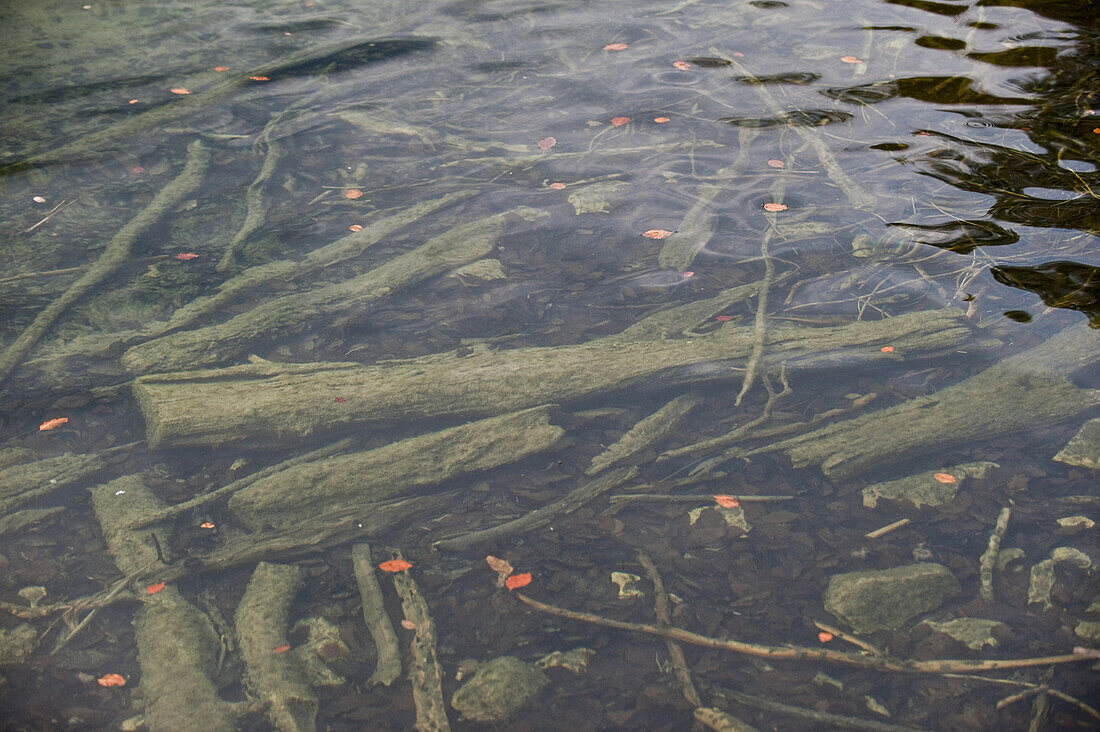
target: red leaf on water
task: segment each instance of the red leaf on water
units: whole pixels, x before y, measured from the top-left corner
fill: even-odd
[[[40,425],[39,431],[46,431],[54,429],[70,421],[67,417],[59,417],[48,420]]]
[[[670,118],[661,116],[663,117],[655,117],[653,121],[656,123],[661,124],[666,123],[670,121]]]
[[[778,212],[786,210],[789,208],[785,205],[780,203],[765,203],[763,206],[764,209],[769,212]]]
[[[681,60],[676,60],[672,65],[677,69],[683,71],[689,70],[693,66],[689,62]]]
[[[784,161],[776,159],[770,159],[767,161],[767,165],[774,168],[784,168],[785,165]]]
[[[402,627],[408,630],[415,630],[417,626],[415,622],[411,620],[407,619],[401,619],[400,623]]]
[[[957,482],[957,478],[951,474],[940,472],[933,474],[934,479],[941,483],[946,484],[952,484]]]
[[[566,188],[566,184],[559,182],[553,182],[548,185],[549,188],[556,190],[561,190]]]
[[[845,56],[840,59],[842,63],[853,64],[859,63],[862,61],[858,58],[853,56]]]
[[[181,87],[175,88],[169,89],[171,93],[179,95],[188,95],[192,93],[188,89]]]
[[[615,51],[619,51],[626,50],[629,46],[625,43],[611,43],[604,46],[602,50]]]
[[[364,195],[362,190],[357,189],[350,189],[344,192],[344,197],[351,200],[358,199]]]
[[[363,226],[359,224],[353,224],[348,227],[350,231],[355,232],[361,231],[363,228]]]
[[[715,321],[722,322],[726,322],[731,321],[734,317],[727,315],[719,315],[715,317]]]
[[[346,402],[346,398],[338,396],[334,398],[334,402],[337,403],[344,403]]]
[[[545,151],[555,146],[557,142],[555,138],[551,136],[539,140],[537,144],[540,150]]]
[[[275,654],[279,654],[284,653],[290,650],[291,646],[289,644],[285,644],[276,647],[271,650]]]
[[[672,235],[674,232],[666,230],[656,229],[651,229],[643,232],[642,236],[646,238],[658,240],[662,240]]]
[[[102,686],[107,687],[124,686],[126,683],[126,679],[118,673],[109,673],[97,679],[97,683]]]
[[[886,353],[891,353],[895,351],[895,347],[891,346],[885,346],[880,349],[881,352]]]
[[[629,123],[632,120],[628,117],[624,116],[620,116],[611,119],[611,124],[614,126],[621,126]]]
[[[377,566],[384,571],[394,573],[406,570],[413,566],[410,562],[400,559],[384,561]]]
[[[830,641],[833,640],[834,636],[832,633],[822,631],[818,635],[819,642],[826,643]]]
[[[522,574],[512,575],[505,580],[505,585],[510,591],[519,588],[529,585],[532,580],[532,575],[529,573],[524,573]]]
[[[729,495],[715,495],[714,498],[715,502],[720,506],[726,508],[735,508],[740,505],[739,501],[734,497]]]
[[[249,78],[250,80],[259,81],[269,81],[269,77],[265,76],[261,76],[257,75],[258,76],[250,76]]]
[[[214,69],[215,71],[220,72],[228,71],[230,67],[226,66],[215,66]]]
[[[186,261],[194,259],[199,257],[198,253],[190,252],[183,252],[175,254],[175,258],[180,261]]]
[[[150,595],[158,593],[165,589],[166,583],[164,582],[159,582],[152,584],[148,585],[146,589],[147,594]]]

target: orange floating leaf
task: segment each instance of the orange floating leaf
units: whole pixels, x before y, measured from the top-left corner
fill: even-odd
[[[692,66],[692,64],[686,61],[682,60],[676,60],[672,65],[677,69],[683,71],[689,70]]]
[[[786,210],[788,208],[785,204],[770,202],[763,205],[764,209],[769,212],[778,212]]]
[[[946,484],[952,484],[957,482],[957,478],[951,474],[940,472],[933,474],[934,479],[941,483]]]
[[[551,136],[546,137],[537,141],[537,145],[540,150],[545,151],[555,146],[557,142],[555,138]]]
[[[215,66],[214,69],[215,71],[220,72],[228,71],[229,67],[227,66]]]
[[[406,618],[405,618],[400,621],[400,625],[404,628],[408,630],[415,630],[417,626],[415,622]]]
[[[1093,128],[1092,132],[1098,134],[1100,134],[1100,127],[1096,127],[1098,128]]]
[[[128,104],[134,104],[139,102],[139,100],[135,98],[136,99],[132,99],[128,100]]]
[[[145,173],[145,168],[141,166],[134,166],[132,169],[132,173],[139,175]]]
[[[553,182],[548,185],[549,189],[560,190],[567,188],[565,183],[559,182]]]
[[[657,240],[662,240],[672,235],[675,232],[659,229],[651,229],[643,232],[642,236],[646,238]]]
[[[661,124],[668,123],[670,120],[670,118],[661,116],[662,117],[655,117],[653,121],[656,123]]]
[[[216,525],[212,522],[205,522],[201,524],[200,523],[200,528],[207,529],[214,529]]]
[[[334,403],[344,403],[346,402],[346,398],[344,397],[338,396],[334,398]]]
[[[715,502],[720,506],[726,508],[734,508],[739,507],[740,503],[735,497],[728,495],[715,495],[714,498]]]
[[[96,679],[98,684],[105,687],[120,687],[126,685],[126,680],[122,675],[115,673],[110,673]]]
[[[840,59],[842,63],[853,64],[859,63],[861,62],[859,58],[852,56],[845,56]]]
[[[733,52],[731,55],[735,57],[744,57],[744,53],[740,52]]]
[[[604,46],[602,50],[615,51],[620,51],[625,50],[629,47],[627,43],[611,43]]]
[[[834,635],[831,633],[822,631],[818,634],[818,638],[821,643],[826,643],[834,639]]]
[[[511,575],[505,582],[505,585],[510,591],[515,589],[524,587],[530,584],[532,580],[532,575],[529,573]]]
[[[631,120],[631,118],[624,116],[619,116],[611,119],[611,124],[616,127],[628,124]]]
[[[190,252],[183,252],[175,254],[175,258],[180,261],[186,261],[194,259],[199,257],[198,253]]]
[[[726,322],[730,321],[734,318],[729,315],[719,315],[714,318],[718,322]]]
[[[277,654],[281,654],[287,652],[292,648],[289,644],[285,644],[276,647],[272,649],[272,653]]]
[[[150,595],[158,593],[165,589],[166,583],[164,582],[159,582],[148,585],[146,589],[147,594]]]
[[[363,191],[356,189],[349,189],[344,193],[344,197],[350,200],[354,200],[359,198],[364,195]]]
[[[46,431],[54,429],[63,425],[70,420],[66,417],[59,417],[48,420],[40,425],[39,431]]]
[[[692,277],[695,275],[694,271],[687,271],[683,272],[683,277],[688,278]]]
[[[770,159],[767,161],[767,165],[773,168],[784,168],[785,166],[784,161],[776,159]]]
[[[382,562],[377,566],[384,571],[394,573],[406,570],[413,566],[410,562],[403,560],[396,559]]]
[[[891,353],[895,351],[895,347],[891,346],[885,346],[880,349],[881,352],[886,353]]]
[[[251,80],[258,81],[270,81],[269,77],[265,76],[255,75],[257,76],[251,76],[247,77]]]
[[[188,95],[192,92],[186,88],[179,87],[177,88],[171,88],[170,91],[171,93],[179,95]]]

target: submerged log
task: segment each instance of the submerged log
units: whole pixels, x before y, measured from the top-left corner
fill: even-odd
[[[971,377],[931,394],[754,450],[750,453],[784,452],[796,468],[819,464],[824,475],[839,479],[852,477],[878,464],[943,450],[965,443],[996,437],[1067,420],[1100,403],[1100,390],[1079,388],[1065,378],[1100,358],[1100,334],[1083,324],[1065,329],[1034,348],[1012,356]]]
[[[174,585],[168,585],[159,592],[143,597],[144,602],[135,614],[134,629],[142,675],[140,687],[144,696],[146,725],[152,732],[229,731],[236,729],[231,706],[219,698],[212,677],[215,672],[220,645],[219,637],[206,615],[185,599]],[[162,509],[164,505],[145,485],[140,476],[126,476],[92,489],[92,503],[107,545],[120,570],[128,576],[157,560],[158,553],[148,529],[135,531],[127,527],[136,517]],[[160,543],[167,545],[162,534]]]
[[[401,289],[491,253],[504,228],[505,214],[497,214],[455,227],[412,250],[356,277],[309,291],[276,297],[224,322],[197,329],[177,332],[130,348],[122,357],[122,365],[134,374],[224,363],[246,353],[253,343],[304,331],[327,317],[377,301]]]
[[[259,480],[236,493],[229,501],[229,508],[244,524],[254,530],[267,526],[286,528],[300,525],[304,516],[313,516],[323,510],[338,510],[370,503],[382,503],[418,488],[438,484],[460,475],[493,468],[550,448],[564,435],[564,430],[549,423],[548,406],[478,421],[402,440],[371,450],[302,463]]]
[[[678,381],[729,376],[731,363],[747,358],[754,348],[754,328],[725,325],[710,334],[678,339],[609,337],[569,346],[520,348],[496,352],[484,349],[468,355],[456,352],[368,366],[350,363],[280,364],[259,359],[243,366],[140,377],[133,388],[145,419],[149,446],[245,443],[269,446],[358,424],[437,417],[468,417],[494,415],[550,402],[565,402],[634,385],[682,367],[697,366],[694,371],[673,378]],[[941,352],[965,342],[969,331],[961,312],[925,311],[879,321],[863,321],[837,327],[776,326],[768,329],[766,358],[787,362],[790,369],[878,362],[897,356],[880,352],[881,346],[892,345],[896,353],[908,356]]]

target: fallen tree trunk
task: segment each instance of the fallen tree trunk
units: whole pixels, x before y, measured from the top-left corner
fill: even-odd
[[[796,468],[819,464],[825,476],[840,479],[852,477],[878,464],[943,450],[964,443],[1000,436],[1069,419],[1100,403],[1100,390],[1079,388],[1065,378],[1100,358],[1100,334],[1083,324],[1065,329],[1038,346],[1008,358],[975,375],[931,395],[920,397],[751,451],[747,455],[771,452],[784,452]]]
[[[142,673],[140,687],[145,699],[145,725],[153,732],[234,730],[236,726],[231,705],[220,699],[213,681],[220,644],[219,637],[206,615],[186,600],[174,585],[167,585],[161,591],[143,596],[143,601],[134,618],[134,631]],[[164,504],[145,486],[141,476],[131,475],[91,489],[92,501],[105,541],[121,572],[127,576],[157,561],[158,551],[147,529],[135,531],[127,527],[138,516],[163,508]],[[162,545],[166,545],[166,535],[158,529],[153,529]],[[164,565],[157,565],[155,577],[160,578]]]
[[[675,378],[683,381],[728,376],[730,362],[747,358],[754,348],[754,328],[727,325],[710,334],[681,339],[609,337],[571,346],[519,348],[497,352],[482,349],[471,355],[451,353],[368,366],[350,363],[280,364],[257,359],[251,365],[140,377],[133,388],[145,419],[149,446],[243,443],[269,446],[358,424],[437,417],[469,417],[499,414],[550,402],[564,402],[627,387],[683,367],[697,366],[696,371]],[[946,310],[920,312],[880,321],[863,321],[837,327],[774,326],[768,329],[766,343],[769,360],[787,361],[789,368],[828,367],[940,352],[965,342],[969,330],[961,313]],[[894,346],[895,353],[881,354],[881,346]]]
[[[308,291],[274,298],[224,322],[193,330],[177,332],[130,348],[122,357],[122,365],[131,372],[139,374],[223,363],[247,352],[253,343],[304,331],[327,317],[382,299],[401,289],[482,257],[491,252],[504,228],[505,214],[497,214],[455,227],[416,248],[356,277]]]
[[[438,484],[463,474],[490,469],[547,449],[560,440],[565,430],[549,423],[548,407],[534,409],[482,420],[402,440],[371,450],[302,463],[259,480],[237,492],[229,501],[229,509],[252,531],[265,526],[288,528],[300,525],[304,516],[312,516],[323,510],[338,510],[370,503],[385,502],[417,488]]]

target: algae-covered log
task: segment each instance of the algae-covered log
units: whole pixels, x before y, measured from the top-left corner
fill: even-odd
[[[702,398],[693,394],[684,394],[670,401],[655,412],[642,419],[610,446],[592,459],[589,468],[585,471],[587,475],[594,475],[611,466],[649,447],[677,428],[693,408],[702,402]]]
[[[153,732],[215,732],[236,730],[229,704],[219,698],[212,677],[216,669],[220,640],[208,618],[181,596],[174,585],[167,585],[162,591],[146,597],[134,617],[134,631],[142,673],[140,688],[144,696],[146,725]],[[147,529],[135,531],[128,528],[131,522],[144,515],[162,509],[164,505],[144,484],[140,476],[126,476],[91,489],[92,503],[110,553],[123,574],[131,574],[154,562],[159,555]],[[162,533],[161,544],[167,545]]]
[[[99,454],[65,454],[32,462],[14,465],[0,470],[0,514],[83,480],[87,480],[106,468],[107,463]]]
[[[300,525],[304,516],[312,516],[325,509],[334,510],[370,503],[381,503],[418,488],[437,484],[463,474],[497,467],[549,448],[564,435],[564,430],[549,423],[548,408],[543,407],[486,419],[398,441],[372,450],[337,456],[300,464],[257,481],[236,493],[229,501],[229,507],[242,522],[254,530],[266,525],[282,528]]]
[[[287,644],[291,605],[302,583],[302,570],[296,566],[259,562],[234,615],[234,621],[249,688],[267,705],[268,716],[279,732],[310,732],[316,729],[316,716],[319,704],[317,696],[307,681],[293,654],[276,651]]]
[[[177,332],[130,348],[122,357],[123,366],[134,373],[162,371],[221,363],[245,353],[253,343],[303,331],[330,316],[379,300],[401,289],[486,255],[493,249],[504,226],[504,214],[498,214],[457,226],[412,250],[356,277],[308,291],[274,298],[226,321],[194,330]]]
[[[1100,334],[1082,324],[1064,330],[1034,348],[1015,355],[975,375],[931,395],[911,399],[899,405],[831,425],[752,452],[784,452],[797,468],[817,464],[828,477],[849,478],[875,465],[950,448],[963,443],[1000,436],[1069,419],[1100,403],[1100,390],[1080,389],[1065,378],[1100,357]]]
[[[402,668],[400,648],[391,620],[385,609],[383,596],[373,564],[369,545],[365,543],[357,543],[352,547],[351,554],[354,574],[360,595],[364,620],[374,642],[377,652],[377,660],[375,670],[365,684],[369,687],[379,683],[389,687],[401,674]]]
[[[445,416],[487,416],[556,401],[567,401],[630,386],[681,367],[710,363],[711,367],[684,374],[681,379],[719,378],[731,372],[719,363],[746,359],[753,349],[754,329],[727,324],[711,334],[679,339],[605,338],[571,346],[521,348],[495,352],[484,349],[468,355],[458,352],[367,366],[348,363],[280,364],[259,360],[251,365],[141,377],[133,388],[146,420],[147,440],[151,446],[230,443],[277,444],[355,424]],[[837,327],[774,326],[767,331],[768,360],[787,361],[789,368],[880,362],[894,355],[880,353],[881,346],[893,345],[896,352],[911,356],[957,347],[969,334],[962,314],[946,310],[920,312],[880,321],[864,321]]]

